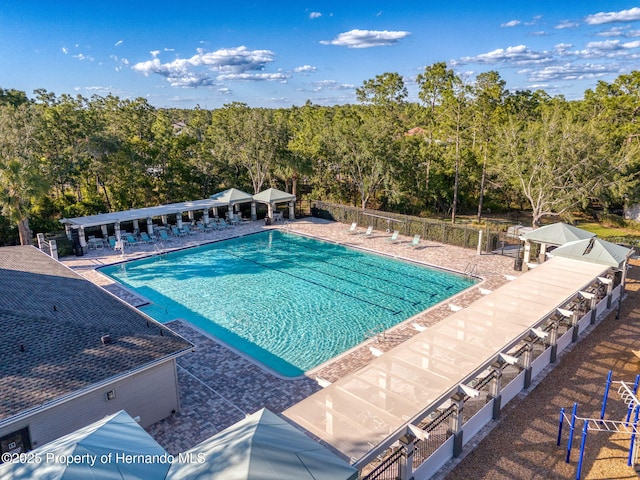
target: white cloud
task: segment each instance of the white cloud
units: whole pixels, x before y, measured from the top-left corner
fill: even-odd
[[[569,53],[570,49],[573,48],[573,44],[563,43],[559,43],[561,44],[556,44],[554,47],[554,51],[560,55],[563,55]]]
[[[616,69],[610,65],[596,64],[575,64],[567,63],[563,65],[558,65],[548,66],[541,69],[528,69],[517,72],[528,76],[528,80],[532,82],[545,82],[561,80],[566,81],[572,81],[597,78],[616,71]]]
[[[304,65],[302,66],[296,67],[294,70],[295,73],[309,73],[317,71],[316,67],[314,67],[310,65]]]
[[[606,30],[596,33],[596,36],[607,37],[614,37],[625,36],[625,32],[624,30],[628,28],[627,26],[621,27],[623,26],[616,26],[618,27],[613,27],[607,30]]]
[[[309,14],[309,18],[311,19],[315,19],[318,18],[322,16],[322,13],[320,12],[312,12]]]
[[[319,43],[325,45],[331,45],[346,46],[349,48],[364,48],[393,45],[412,33],[405,31],[391,31],[363,30],[355,29],[348,32],[339,34],[336,38],[330,41],[324,40]]]
[[[520,25],[522,22],[518,20],[511,20],[511,21],[504,23],[499,26],[503,27],[514,27]]]
[[[153,59],[137,63],[130,68],[147,76],[155,74],[165,77],[172,86],[190,87],[212,85],[214,81],[207,71],[218,72],[218,79],[232,80],[236,79],[249,80],[282,80],[285,76],[281,74],[253,74],[247,72],[262,71],[273,59],[275,54],[268,50],[250,50],[243,46],[233,48],[223,49],[212,52],[207,52],[202,49],[197,49],[197,54],[187,59],[177,59],[163,64],[158,57],[159,51],[151,52]]]
[[[521,65],[547,63],[551,60],[551,53],[544,51],[534,51],[524,45],[510,46],[505,49],[501,48],[490,52],[471,57],[464,57],[453,63],[458,64],[495,64],[508,62],[517,65]]]
[[[615,40],[610,40],[594,42],[589,42],[586,46],[586,48],[575,53],[582,58],[601,58],[628,57],[632,59],[637,57],[637,53],[635,54],[630,51],[640,48],[640,41],[621,42],[621,41],[617,39]]]
[[[575,28],[579,26],[579,24],[571,21],[565,20],[559,24],[554,27],[556,29],[564,29]]]
[[[640,7],[635,7],[630,9],[617,12],[600,12],[586,17],[585,22],[590,25],[597,25],[616,22],[627,22],[640,20]]]
[[[323,80],[321,81],[313,82],[313,91],[318,92],[324,90],[352,90],[356,88],[354,84],[339,83],[334,80]]]
[[[281,73],[232,73],[228,74],[222,74],[217,76],[217,80],[223,81],[226,80],[234,80],[257,81],[278,81],[285,82],[291,76]]]
[[[123,44],[123,40],[121,40],[117,41],[114,45],[116,47],[118,47]]]
[[[66,47],[62,47],[61,49],[62,51],[65,55],[69,53],[68,49]]]
[[[93,61],[95,60],[93,57],[80,53],[76,55],[73,55],[73,59],[74,58],[81,61]]]

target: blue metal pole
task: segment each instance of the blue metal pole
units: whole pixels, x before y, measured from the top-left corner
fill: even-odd
[[[576,480],[580,480],[583,459],[585,447],[587,437],[588,425],[588,420],[585,420],[584,423],[582,435],[579,458],[578,463],[576,475]]]
[[[563,426],[564,416],[565,410],[563,406],[560,410],[559,424],[557,440],[557,446],[560,446],[561,442],[561,438]]]
[[[608,373],[606,385],[603,400],[602,408],[600,418],[600,420],[603,420],[605,415],[607,400],[610,387],[611,383],[612,372],[611,369]]]
[[[570,456],[572,445],[573,437],[575,429],[575,425],[578,405],[576,401],[573,406],[572,417],[567,448],[566,463],[570,463]]]
[[[640,412],[640,404],[635,409],[635,416],[633,426],[633,430],[631,436],[629,451],[628,460],[628,466],[632,466],[633,462],[633,455],[635,439],[635,434],[638,423],[639,416]]]

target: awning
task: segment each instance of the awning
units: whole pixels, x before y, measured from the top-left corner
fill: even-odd
[[[413,420],[447,400],[456,392],[459,385],[469,381],[493,363],[498,355],[510,349],[548,316],[609,269],[605,266],[563,258],[555,258],[508,283],[375,359],[367,366],[337,381],[286,410],[283,414],[340,452],[353,462],[359,460],[377,445],[397,433]]]
[[[220,207],[228,204],[210,198],[206,199],[175,203],[137,209],[79,217],[61,219],[60,223],[71,226],[87,228],[88,227],[106,225],[150,218],[159,217],[163,215],[174,215],[183,212],[202,210],[215,207]]]

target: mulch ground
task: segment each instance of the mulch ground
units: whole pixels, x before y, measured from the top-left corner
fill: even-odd
[[[556,446],[560,408],[564,407],[570,413],[574,402],[578,402],[578,417],[599,418],[608,371],[612,371],[612,380],[633,383],[640,370],[640,358],[632,352],[640,349],[640,261],[633,259],[626,287],[627,296],[622,303],[619,320],[612,313],[569,351],[560,356],[557,366],[529,392],[516,398],[506,406],[491,432],[470,452],[441,478],[473,480],[560,479],[575,479],[583,424],[576,426],[570,463],[566,463],[568,429],[565,424],[561,446]],[[635,479],[639,476],[634,467],[626,466],[630,441],[629,435],[618,433],[588,432],[581,479]],[[606,419],[624,421],[628,409],[617,393],[618,385],[613,384],[608,397]]]

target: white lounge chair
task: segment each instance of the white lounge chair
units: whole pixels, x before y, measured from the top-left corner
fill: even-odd
[[[358,234],[365,237],[369,237],[372,235],[373,231],[373,226],[370,225],[365,232]]]
[[[387,241],[391,243],[394,243],[399,240],[398,239],[399,232],[398,230],[394,230],[392,236],[386,239]]]
[[[409,243],[407,245],[408,247],[415,248],[418,246],[419,246],[419,242],[421,237],[419,234],[415,234],[417,235],[414,235],[413,240]]]
[[[349,234],[356,234],[357,232],[357,222],[353,222],[347,232]]]

